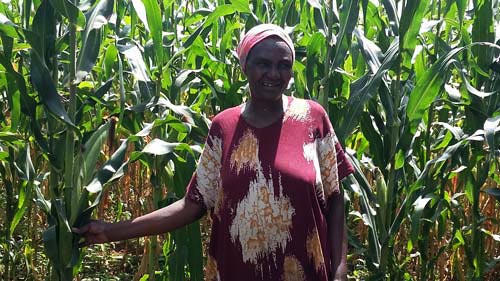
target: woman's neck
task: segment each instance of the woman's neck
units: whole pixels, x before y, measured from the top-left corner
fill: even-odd
[[[245,111],[251,112],[253,114],[259,114],[268,115],[281,114],[285,111],[284,96],[282,95],[277,100],[273,101],[264,100],[256,99],[251,98],[247,101]]]
[[[275,122],[282,117],[286,109],[287,103],[287,99],[285,96],[281,96],[278,100],[274,101],[264,101],[253,99],[251,99],[247,102],[242,110],[242,115],[248,123],[255,127],[259,128],[266,127]]]

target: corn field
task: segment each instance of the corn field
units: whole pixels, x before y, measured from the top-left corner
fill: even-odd
[[[204,255],[209,222],[205,219],[165,235],[79,249],[79,237],[70,230],[96,218],[111,221],[129,219],[173,203],[183,197],[210,126],[210,120],[216,113],[245,101],[249,89],[234,51],[243,33],[258,23],[274,23],[286,28],[295,42],[294,76],[287,94],[318,101],[328,111],[330,119],[357,172],[344,181],[349,244],[348,256],[349,280],[500,280],[500,26],[500,1],[494,0],[178,0],[5,0],[0,1],[0,280],[203,280]]]

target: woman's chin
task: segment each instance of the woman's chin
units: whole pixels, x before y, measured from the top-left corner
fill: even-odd
[[[279,100],[282,96],[284,92],[283,89],[279,88],[280,89],[264,89],[260,91],[256,94],[251,93],[252,98],[255,99],[265,101],[275,101]]]

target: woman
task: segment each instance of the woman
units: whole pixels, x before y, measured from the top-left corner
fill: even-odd
[[[248,80],[251,95],[245,104],[223,111],[214,118],[205,147],[184,198],[169,206],[133,220],[115,223],[93,222],[75,231],[85,236],[85,245],[115,241],[168,232],[193,222],[209,211],[212,218],[212,229],[206,271],[206,280],[332,280],[346,280],[346,253],[347,245],[345,228],[343,195],[339,185],[340,180],[353,171],[336,138],[328,117],[323,109],[315,102],[284,96],[284,92],[292,76],[292,67],[295,56],[293,43],[284,30],[275,25],[263,24],[253,28],[244,36],[237,49],[242,69]]]

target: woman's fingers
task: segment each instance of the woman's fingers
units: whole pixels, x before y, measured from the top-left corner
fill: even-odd
[[[107,241],[104,233],[105,229],[105,222],[92,220],[87,224],[79,228],[75,227],[72,228],[72,232],[81,236],[79,243],[79,247],[89,246],[94,244],[103,243]]]
[[[78,228],[76,227],[72,227],[72,232],[78,234],[83,234],[88,231],[88,224],[82,227]]]

